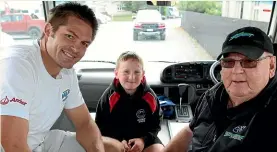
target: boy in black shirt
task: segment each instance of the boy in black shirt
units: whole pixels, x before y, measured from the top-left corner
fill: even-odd
[[[162,151],[163,147],[162,143],[157,136],[158,132],[161,130],[160,123],[162,116],[160,105],[156,95],[153,91],[147,84],[145,80],[142,60],[136,53],[127,51],[121,54],[118,59],[115,71],[115,79],[105,91],[101,97],[97,107],[96,117],[95,120],[103,136],[103,139],[106,151],[145,152],[157,152]]]

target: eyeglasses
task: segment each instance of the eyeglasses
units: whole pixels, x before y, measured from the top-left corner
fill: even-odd
[[[233,68],[235,65],[236,61],[240,62],[241,67],[244,68],[254,68],[256,67],[258,62],[272,56],[266,56],[255,60],[251,59],[247,59],[237,60],[229,58],[222,58],[220,61],[222,67],[225,68]]]

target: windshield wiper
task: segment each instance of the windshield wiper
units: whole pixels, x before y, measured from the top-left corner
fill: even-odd
[[[172,61],[167,61],[159,60],[157,61],[147,61],[150,62],[156,62],[169,63],[178,63],[180,62]]]
[[[96,62],[109,63],[116,65],[116,62],[111,61],[99,60],[81,60],[78,62]]]

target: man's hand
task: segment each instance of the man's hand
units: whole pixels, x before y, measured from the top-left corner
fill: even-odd
[[[131,148],[128,144],[126,140],[123,140],[122,143],[125,150],[125,152],[129,152],[129,151]]]
[[[176,134],[172,140],[171,138],[171,141],[166,145],[164,151],[162,152],[181,152],[188,151],[189,147],[189,145],[192,139],[193,133],[188,125],[186,125],[177,135]]]
[[[128,143],[128,144],[131,148],[129,152],[142,152],[142,151],[144,148],[144,142],[142,138],[133,138],[135,139],[130,139]]]

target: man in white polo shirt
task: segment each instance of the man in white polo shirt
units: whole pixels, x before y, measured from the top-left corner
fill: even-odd
[[[39,152],[43,151],[60,152],[104,152],[104,147],[101,138],[101,134],[95,122],[91,118],[79,88],[76,74],[72,67],[76,63],[83,57],[88,47],[93,41],[97,31],[98,27],[97,21],[92,10],[86,6],[76,3],[66,3],[57,6],[51,10],[47,23],[44,29],[42,38],[32,45],[15,45],[5,50],[4,54],[0,59],[0,70],[1,76],[0,80],[1,128],[1,144],[6,152],[32,152],[30,151]],[[63,109],[76,127],[76,134],[59,130],[50,131],[50,129],[60,115]]]

